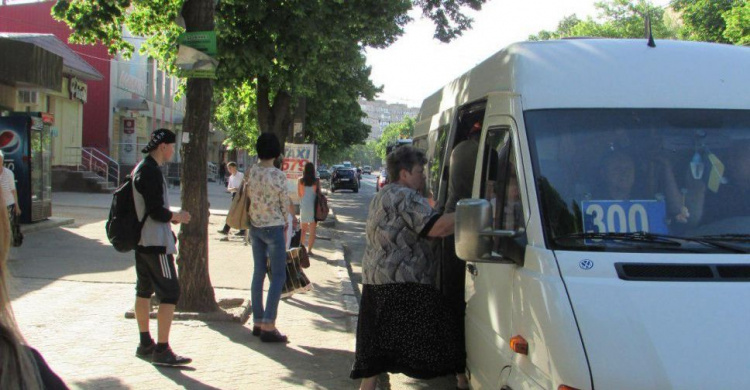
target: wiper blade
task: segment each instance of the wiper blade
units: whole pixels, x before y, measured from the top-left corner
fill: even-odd
[[[558,237],[555,238],[555,241],[562,239],[587,239],[614,240],[647,243],[653,243],[677,246],[683,245],[678,241],[679,237],[674,237],[663,235],[644,232],[623,233],[617,232],[599,233],[601,232],[582,232],[580,233],[574,233]]]
[[[605,233],[584,232],[580,233],[574,233],[556,238],[555,241],[559,239],[576,238],[639,242],[640,243],[649,243],[669,245],[677,247],[683,246],[681,242],[691,242],[713,247],[737,253],[748,253],[748,250],[727,244],[720,241],[729,240],[733,241],[742,239],[747,242],[749,235],[724,235],[712,236],[690,237],[675,236],[653,233],[644,232],[622,233],[617,232]]]
[[[715,240],[722,241],[736,241],[750,243],[750,234],[721,234],[717,235],[707,235],[692,237],[690,238],[705,239]]]

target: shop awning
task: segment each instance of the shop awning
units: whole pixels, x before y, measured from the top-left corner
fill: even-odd
[[[147,100],[143,99],[120,99],[117,103],[117,108],[120,109],[135,111],[149,111],[149,106]]]
[[[68,46],[54,35],[50,34],[22,33],[0,33],[0,38],[11,39],[17,41],[29,43],[62,57],[63,61],[63,73],[69,75],[75,76],[83,80],[90,81],[98,81],[103,79],[102,74],[77,54]]]
[[[0,53],[6,53],[0,57],[0,80],[9,85],[27,85],[59,91],[62,87],[63,61],[62,57],[31,43],[0,37]]]

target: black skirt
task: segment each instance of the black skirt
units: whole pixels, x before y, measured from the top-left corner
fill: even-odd
[[[464,319],[458,316],[442,294],[431,286],[413,283],[399,283],[382,285],[363,285],[357,332],[355,360],[350,376],[353,379],[372,377],[384,372],[399,373],[418,379],[430,379],[435,377],[465,372],[465,362],[464,341],[458,323]]]

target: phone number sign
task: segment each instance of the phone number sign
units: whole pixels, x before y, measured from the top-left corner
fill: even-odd
[[[287,178],[296,180],[302,177],[306,163],[310,162],[314,164],[316,163],[316,149],[314,144],[285,144],[285,151],[281,169],[286,174]]]

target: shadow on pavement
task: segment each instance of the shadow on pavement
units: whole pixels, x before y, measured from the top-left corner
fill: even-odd
[[[135,273],[126,271],[133,266],[133,253],[120,253],[115,251],[108,242],[90,238],[94,236],[91,232],[99,229],[104,230],[104,220],[84,225],[46,230],[27,234],[21,247],[12,249],[8,263],[13,277],[18,279],[29,278],[48,280],[41,288],[57,280],[112,282],[134,281]]]
[[[184,366],[182,367],[155,367],[163,376],[173,381],[177,385],[186,389],[196,389],[219,390],[219,388],[211,386],[185,375],[184,372],[196,371],[196,369],[188,366]]]
[[[348,378],[349,370],[355,354],[348,350],[328,348],[319,348],[311,345],[321,344],[323,340],[313,338],[301,342],[297,339],[291,341],[295,344],[265,343],[261,342],[259,338],[252,335],[252,330],[248,327],[228,326],[217,323],[207,323],[209,328],[221,334],[234,344],[244,346],[250,351],[261,354],[285,367],[291,373],[276,378],[293,385],[303,386],[307,388],[348,388],[353,387],[353,383]],[[332,387],[332,380],[341,384]],[[263,371],[263,367],[248,368]]]
[[[123,383],[119,378],[113,377],[106,377],[102,378],[98,378],[85,381],[74,382],[72,383],[67,383],[67,385],[82,389],[114,389],[112,390],[121,389],[130,389],[130,387]]]

